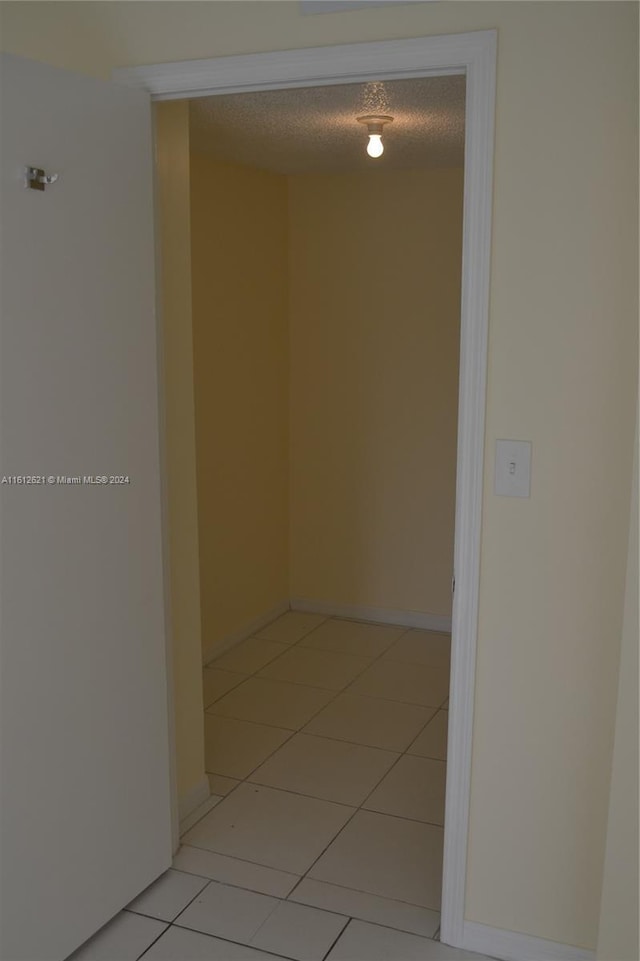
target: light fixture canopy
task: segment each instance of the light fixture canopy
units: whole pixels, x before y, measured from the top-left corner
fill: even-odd
[[[362,116],[357,118],[357,122],[366,125],[369,135],[369,141],[367,147],[367,152],[372,158],[376,158],[382,155],[384,149],[382,141],[382,136],[384,125],[393,122],[393,117],[386,115],[379,115],[373,114]]]

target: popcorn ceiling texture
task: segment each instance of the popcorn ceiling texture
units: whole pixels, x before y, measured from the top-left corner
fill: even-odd
[[[190,106],[192,149],[216,158],[284,174],[372,169],[397,169],[459,167],[463,165],[464,143],[465,77],[458,75],[369,83],[361,83],[204,97],[192,100]],[[367,131],[356,122],[358,116],[379,111],[394,117],[384,133],[385,153],[376,161],[366,156]]]

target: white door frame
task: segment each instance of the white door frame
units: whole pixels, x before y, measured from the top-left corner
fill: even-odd
[[[465,894],[479,585],[490,268],[496,52],[496,31],[311,48],[180,62],[115,70],[115,81],[145,88],[156,101],[242,92],[465,73],[466,79],[465,153],[460,366],[454,561],[456,585],[453,604],[451,676],[441,926],[441,941],[456,946],[463,946]]]

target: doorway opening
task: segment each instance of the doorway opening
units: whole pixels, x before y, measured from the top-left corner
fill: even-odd
[[[203,62],[121,71],[124,80],[143,84],[160,99],[173,99],[194,91],[222,96],[242,90],[257,91],[362,82],[380,83],[419,77],[464,75],[466,81],[464,198],[458,444],[455,540],[455,579],[457,590],[454,598],[449,755],[446,797],[447,820],[444,841],[444,888],[442,902],[442,939],[453,944],[463,943],[465,877],[478,586],[488,288],[492,153],[492,129],[495,63],[495,34],[487,33],[322,49]],[[367,621],[392,627],[398,618],[387,616],[400,608],[376,608],[374,618],[368,606],[328,600],[321,610],[314,598],[289,594],[288,605],[303,608],[268,631],[288,631],[295,618],[300,628],[303,613],[348,621]],[[266,619],[273,621],[287,607],[286,599],[250,625],[250,634],[262,633]],[[301,636],[292,642],[261,637],[261,641],[310,650]],[[426,625],[405,622],[398,627],[424,629]],[[327,530],[318,532],[318,554]],[[320,630],[324,624],[316,622],[307,634]],[[230,399],[242,404],[242,394]],[[292,651],[282,651],[274,661]]]
[[[460,75],[197,98],[190,104],[191,240],[195,410],[205,708],[205,758],[212,796],[223,800],[184,835],[178,865],[189,866],[193,848],[250,862],[287,875],[287,900],[359,918],[433,937],[439,929],[444,823],[455,502],[463,199],[465,77]],[[376,111],[393,117],[382,158],[371,159],[359,117]]]

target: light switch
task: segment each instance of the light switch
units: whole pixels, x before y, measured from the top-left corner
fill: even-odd
[[[498,439],[496,443],[496,450],[494,492],[497,496],[530,497],[531,443],[526,441],[504,440]]]

